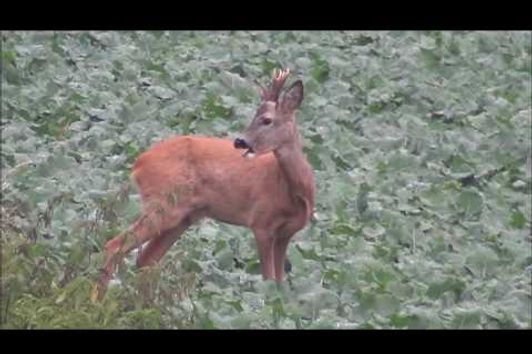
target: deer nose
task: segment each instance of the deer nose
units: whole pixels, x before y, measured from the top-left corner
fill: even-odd
[[[241,138],[236,138],[234,142],[234,147],[237,149],[242,149],[249,148],[249,147],[245,140]]]

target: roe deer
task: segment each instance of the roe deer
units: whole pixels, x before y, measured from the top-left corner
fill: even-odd
[[[313,214],[315,189],[313,172],[303,152],[295,118],[295,114],[303,99],[303,85],[300,79],[291,85],[280,98],[281,92],[290,70],[274,70],[271,84],[267,89],[255,80],[260,89],[261,101],[254,118],[241,137],[234,141],[196,136],[179,136],[157,143],[149,150],[139,156],[133,167],[132,176],[138,186],[143,204],[142,214],[127,230],[105,244],[105,262],[98,282],[93,290],[92,299],[97,300],[103,297],[116,265],[127,253],[146,244],[139,252],[136,263],[140,267],[149,266],[159,261],[171,246],[188,227],[202,218],[207,217],[231,224],[246,226],[252,230],[257,243],[263,279],[283,280],[287,247],[292,236],[309,222]],[[236,149],[246,149],[243,154]]]

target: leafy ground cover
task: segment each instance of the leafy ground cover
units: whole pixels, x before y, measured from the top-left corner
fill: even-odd
[[[6,32],[2,33],[2,158],[2,286],[1,315],[3,328],[530,328],[532,308],[531,193],[531,32]],[[232,138],[250,121],[259,100],[252,79],[265,80],[277,66],[287,66],[305,81],[305,99],[298,118],[308,157],[314,168],[318,187],[316,220],[296,237],[288,252],[293,266],[288,281],[280,287],[261,281],[253,236],[247,230],[206,220],[193,228],[172,248],[159,266],[141,272],[134,267],[134,254],[126,260],[103,303],[89,302],[90,287],[101,265],[103,244],[133,221],[140,207],[138,194],[129,181],[129,169],[136,156],[155,142],[174,134],[197,134]]]

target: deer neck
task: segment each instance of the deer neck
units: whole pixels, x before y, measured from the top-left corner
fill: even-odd
[[[282,175],[287,185],[288,192],[293,200],[297,203],[303,203],[306,209],[307,219],[312,216],[314,205],[314,179],[312,170],[303,152],[300,137],[296,127],[294,130],[294,139],[288,143],[284,144],[273,152],[278,161]]]

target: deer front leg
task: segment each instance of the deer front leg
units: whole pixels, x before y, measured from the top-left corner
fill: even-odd
[[[288,261],[286,257],[287,250],[291,237],[280,236],[275,239],[274,248],[274,262],[275,278],[277,282],[283,281],[285,273],[285,265]]]
[[[269,279],[274,279],[273,249],[274,244],[274,240],[271,232],[264,230],[254,230],[254,232],[257,243],[260,261],[261,272],[264,280]]]

